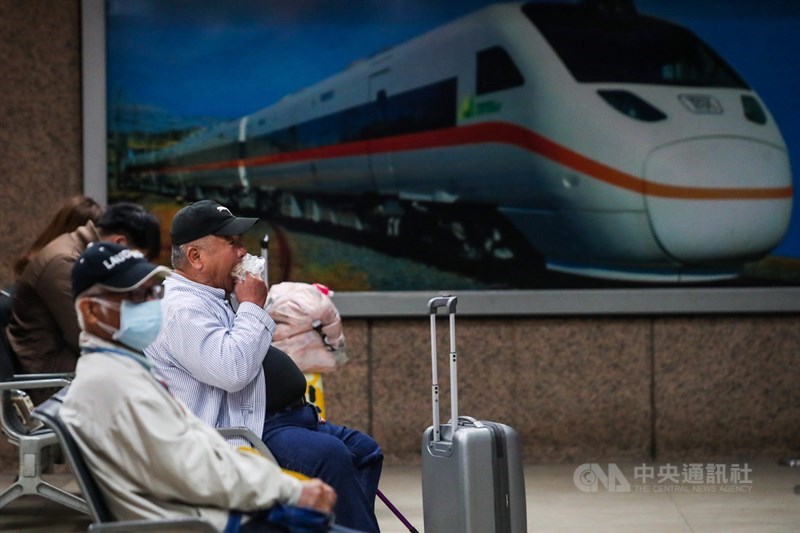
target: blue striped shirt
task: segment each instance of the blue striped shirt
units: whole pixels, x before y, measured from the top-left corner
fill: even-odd
[[[266,409],[265,381],[262,362],[271,342],[276,326],[266,311],[253,303],[242,303],[235,314],[225,297],[225,291],[191,281],[176,272],[164,281],[165,293],[162,303],[163,320],[160,335],[143,353],[153,362],[158,374],[166,380],[172,393],[183,401],[196,416],[212,427],[247,427],[258,435],[262,435]],[[231,443],[244,444],[240,439],[231,439]]]

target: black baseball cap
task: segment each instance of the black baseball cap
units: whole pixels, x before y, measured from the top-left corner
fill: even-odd
[[[173,245],[181,245],[199,239],[208,235],[226,236],[243,234],[250,229],[258,222],[259,218],[237,217],[226,207],[213,200],[201,200],[183,208],[173,217],[170,233]]]
[[[72,269],[72,294],[74,299],[93,286],[98,285],[112,292],[126,292],[137,288],[156,275],[166,276],[172,271],[166,267],[157,265],[148,262],[140,251],[131,249],[114,243],[101,241],[90,244],[77,260]]]

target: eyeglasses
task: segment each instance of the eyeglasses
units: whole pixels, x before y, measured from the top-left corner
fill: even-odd
[[[128,300],[135,304],[139,304],[151,300],[158,300],[163,298],[164,293],[164,289],[163,285],[160,284],[148,287],[140,287],[128,292],[120,293],[105,292],[102,296],[102,298],[94,297],[95,300],[105,301],[105,298],[112,297],[117,300]],[[110,308],[118,309],[118,304],[110,304],[110,302],[104,302]]]
[[[127,296],[127,299],[134,303],[143,303],[149,300],[158,300],[163,298],[164,293],[164,289],[163,285],[159,284],[148,287],[140,287],[124,294]]]

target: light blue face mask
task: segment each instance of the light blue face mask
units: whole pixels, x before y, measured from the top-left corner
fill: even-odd
[[[162,314],[159,300],[152,300],[137,304],[132,303],[128,300],[123,300],[120,309],[120,328],[116,329],[103,323],[99,323],[100,327],[112,334],[112,339],[135,350],[142,351],[156,339],[160,330],[162,321]],[[107,305],[107,302],[102,302]]]
[[[124,299],[121,306],[120,315],[120,329],[112,338],[129,347],[142,351],[154,342],[161,328],[162,320],[161,303],[158,299],[136,304]]]

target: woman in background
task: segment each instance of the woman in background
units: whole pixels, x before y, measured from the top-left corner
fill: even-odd
[[[102,207],[92,198],[82,195],[77,195],[69,198],[53,217],[50,222],[24,254],[14,263],[14,273],[16,277],[20,276],[31,259],[46,245],[61,234],[71,232],[90,221],[97,222],[103,212]]]

